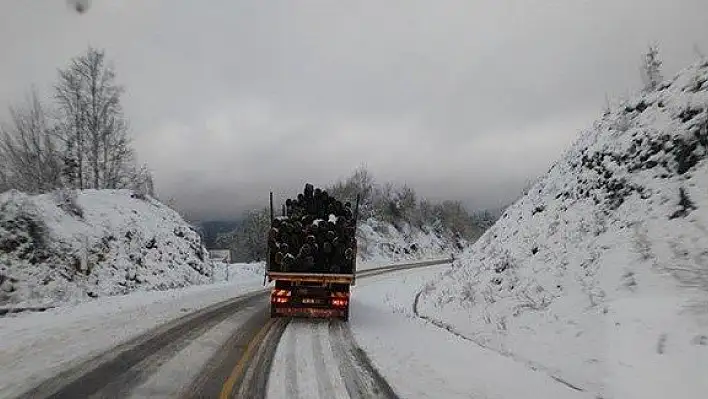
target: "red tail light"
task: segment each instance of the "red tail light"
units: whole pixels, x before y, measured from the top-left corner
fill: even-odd
[[[346,307],[348,302],[348,300],[346,299],[332,299],[332,305],[335,307]]]
[[[334,292],[332,293],[331,294],[331,302],[333,307],[345,307],[348,305],[349,297],[349,293],[345,292]]]
[[[288,302],[290,298],[288,298],[292,295],[291,291],[287,290],[277,289],[279,290],[273,290],[272,293],[271,298],[271,302],[276,303],[286,303]]]

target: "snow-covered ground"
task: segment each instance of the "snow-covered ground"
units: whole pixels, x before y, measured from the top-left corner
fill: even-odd
[[[358,344],[367,354],[375,366],[400,397],[411,398],[540,398],[592,398],[593,396],[579,392],[553,379],[542,371],[535,371],[506,357],[457,336],[415,316],[413,308],[416,294],[422,290],[427,282],[449,269],[450,264],[428,268],[404,271],[368,278],[357,286],[352,298],[351,328]]]
[[[212,265],[197,233],[175,211],[151,198],[138,196],[129,190],[85,190],[81,192],[60,190],[52,193],[32,196],[13,190],[0,194],[0,305],[29,306],[75,303],[99,297],[124,294],[135,291],[163,290],[213,282]]]
[[[65,306],[39,313],[19,314],[0,318],[0,397],[12,397],[37,384],[43,379],[143,333],[157,326],[170,321],[190,312],[236,296],[263,289],[262,265],[254,264],[230,264],[230,282],[222,282],[166,291],[137,292],[127,295],[101,298],[74,306]]]
[[[571,149],[530,190],[528,194],[506,210],[501,219],[461,256],[452,269],[428,283],[420,300],[421,314],[469,339],[504,356],[515,363],[544,371],[601,398],[705,398],[708,391],[708,306],[708,63],[687,69],[652,93],[641,95],[605,115],[580,137]]]
[[[369,219],[359,225],[357,236],[359,244],[358,253],[359,263],[369,265],[380,265],[425,259],[429,259],[449,257],[453,252],[460,252],[455,242],[449,237],[445,237],[432,231],[432,229],[424,230],[414,228],[407,224],[403,224],[398,228],[388,223],[380,222],[374,219]],[[461,245],[466,246],[466,242],[460,241]]]

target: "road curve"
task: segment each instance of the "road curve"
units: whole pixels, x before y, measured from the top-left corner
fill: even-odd
[[[269,291],[263,290],[218,303],[165,324],[44,381],[20,397],[45,398],[114,397],[249,398],[264,398],[268,396],[270,370],[278,365],[272,364],[281,339],[290,322],[289,318],[269,319]],[[321,381],[319,391],[327,397],[328,392],[338,392],[333,397],[369,397],[396,398],[395,394],[369,362],[364,352],[356,346],[347,323],[332,321],[313,321],[295,320],[292,325],[302,327],[304,323],[311,333],[319,334],[311,348],[333,358],[335,363],[324,365],[315,360],[316,374],[325,375],[322,370],[331,370],[332,365],[339,370],[345,390],[335,390],[336,381]],[[451,259],[438,260],[392,265],[361,271],[356,276],[362,278],[408,269],[449,263]],[[191,363],[203,365],[185,371],[181,358]],[[215,353],[211,356],[200,360],[200,352]],[[218,343],[218,347],[204,352],[199,350]],[[326,324],[327,332],[318,329]]]

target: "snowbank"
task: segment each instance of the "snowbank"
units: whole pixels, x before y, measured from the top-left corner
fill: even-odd
[[[431,281],[420,297],[420,312],[436,323],[531,368],[543,371],[602,398],[703,398],[708,390],[708,313],[708,162],[708,64],[690,67],[652,93],[641,95],[597,121],[527,194],[504,213],[501,219],[464,253],[447,274]]]
[[[123,294],[138,290],[162,290],[212,282],[212,265],[197,233],[173,210],[153,199],[137,196],[128,190],[86,190],[79,193],[64,191],[32,196],[11,190],[0,195],[0,305],[46,305],[77,302],[90,298]]]

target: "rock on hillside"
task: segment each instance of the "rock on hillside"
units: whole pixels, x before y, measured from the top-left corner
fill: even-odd
[[[501,219],[464,253],[452,269],[430,283],[419,299],[419,310],[422,316],[475,342],[525,364],[564,383],[602,398],[703,398],[708,390],[708,305],[708,62],[688,68],[650,94],[646,92],[600,118],[525,196],[505,211]]]
[[[161,290],[211,282],[212,265],[197,233],[173,210],[153,199],[138,196],[127,190],[86,190],[79,193],[71,191],[58,191],[48,194],[32,196],[16,191],[10,191],[0,194],[0,305],[47,305],[79,301],[100,296],[125,294],[137,290]]]

